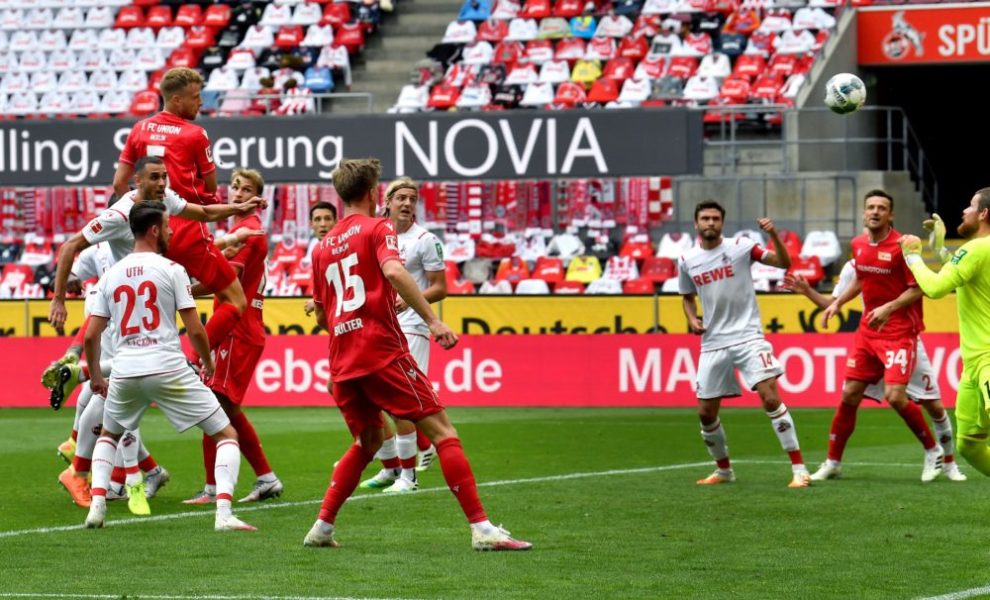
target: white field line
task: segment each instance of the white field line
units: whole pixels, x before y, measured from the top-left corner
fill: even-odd
[[[963,600],[984,595],[990,595],[990,585],[986,586],[959,591],[937,596],[927,597],[918,600]]]
[[[305,596],[251,595],[156,595],[140,594],[135,597],[145,600],[411,600],[396,598],[372,598]],[[0,598],[49,599],[111,600],[120,600],[122,596],[118,594],[81,594],[0,592]]]
[[[591,478],[635,474],[642,474],[711,466],[709,461],[639,468],[611,470],[493,481],[478,483],[479,488]],[[147,517],[135,517],[106,521],[106,527],[122,526],[180,519],[215,516],[213,511],[188,511]],[[0,539],[26,535],[55,533],[85,529],[83,524],[69,525],[4,531],[0,531]],[[236,512],[240,514],[258,511],[321,504],[322,498],[304,501],[271,503],[245,507],[238,506]],[[364,494],[350,497],[347,502],[364,501],[393,497],[442,492],[448,491],[446,485],[429,488],[423,488],[407,494],[396,495],[380,494]],[[852,466],[917,467],[915,463],[886,463],[858,462],[845,464]],[[782,464],[782,461],[764,460],[743,460],[733,461],[737,464]]]

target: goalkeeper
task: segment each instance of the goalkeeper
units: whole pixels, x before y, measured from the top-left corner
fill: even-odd
[[[931,239],[934,250],[948,259],[939,273],[932,272],[925,264],[921,256],[921,240],[909,234],[899,239],[907,263],[912,271],[921,290],[929,297],[940,298],[957,289],[957,304],[963,372],[959,385],[956,410],[958,450],[970,464],[985,475],[990,475],[990,448],[987,443],[990,429],[990,320],[987,316],[990,311],[990,188],[983,188],[976,193],[962,215],[962,221],[957,230],[963,238],[970,238],[954,255],[940,250],[946,229],[936,214],[925,226],[932,231]]]

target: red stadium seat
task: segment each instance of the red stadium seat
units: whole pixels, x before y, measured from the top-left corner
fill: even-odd
[[[558,104],[565,107],[571,108],[579,103],[583,103],[587,101],[584,86],[578,83],[571,81],[566,81],[561,83],[558,87],[556,95],[554,99],[554,104]]]
[[[132,100],[130,108],[128,112],[130,115],[139,117],[148,115],[159,110],[159,93],[149,90],[145,90],[135,94]]]
[[[197,4],[187,4],[180,7],[175,15],[174,24],[185,28],[203,24],[203,10],[201,6]],[[209,26],[221,27],[226,25],[226,22],[214,24],[208,23]],[[228,6],[226,5],[215,5],[218,6]]]
[[[303,27],[298,25],[287,25],[279,28],[275,40],[275,46],[279,48],[289,49],[298,47],[304,38],[305,34]]]
[[[231,18],[231,7],[226,4],[212,4],[206,11],[202,19],[202,24],[212,27],[219,28],[223,28],[227,26]]]
[[[743,54],[737,58],[733,72],[733,76],[744,76],[750,81],[762,74],[766,68],[766,60],[762,55],[756,54]]]
[[[665,257],[648,257],[644,262],[641,272],[641,278],[649,280],[654,283],[659,284],[677,276],[677,268],[675,263],[672,259]]]
[[[550,0],[527,0],[525,4],[516,16],[520,18],[542,19],[551,16],[552,9]]]
[[[623,282],[623,293],[628,294],[651,295],[655,293],[655,284],[651,280],[640,278]]]
[[[472,282],[465,280],[459,280],[451,283],[449,281],[447,291],[449,295],[469,295],[475,293],[475,286]]]
[[[124,29],[129,29],[137,27],[144,27],[146,22],[143,9],[139,6],[133,5],[121,7],[116,17],[114,27]]]
[[[199,61],[201,54],[194,49],[187,47],[180,47],[175,49],[169,57],[166,63],[166,68],[182,67],[195,68]]]
[[[348,54],[355,54],[362,50],[365,42],[365,32],[361,25],[356,23],[345,23],[336,28],[334,43],[335,46],[344,46],[347,50]]]
[[[171,7],[159,5],[150,8],[145,21],[146,26],[156,29],[172,25],[172,12]]]
[[[676,56],[671,58],[667,73],[674,76],[686,79],[694,75],[698,68],[699,64],[698,58],[687,56]]]
[[[190,27],[187,31],[187,35],[183,45],[195,49],[204,49],[215,45],[216,31],[213,27],[200,25]]]
[[[351,10],[348,2],[335,2],[326,5],[320,24],[325,25],[329,24],[335,29],[349,22],[351,18]]]
[[[557,283],[563,281],[566,273],[561,259],[554,257],[539,257],[537,260],[531,275],[534,278],[541,279],[550,283]]]
[[[792,262],[791,266],[788,270],[789,274],[801,275],[808,281],[811,286],[817,286],[824,278],[824,271],[818,256],[804,257],[796,255],[792,255]]]
[[[553,290],[554,294],[584,294],[585,287],[583,283],[575,281],[560,281],[554,285],[554,289]]]
[[[505,280],[515,284],[524,279],[530,278],[530,274],[527,262],[518,257],[502,258],[496,273],[494,280],[499,281]]]
[[[427,105],[428,107],[440,110],[447,110],[455,106],[459,96],[459,88],[442,83],[433,87]]]
[[[4,266],[0,280],[0,286],[7,287],[13,289],[20,287],[21,285],[33,283],[34,271],[31,266],[24,264],[10,263]]]
[[[583,11],[585,3],[583,0],[557,0],[553,8],[553,16],[558,17],[566,18],[568,19],[579,16]]]
[[[796,232],[789,230],[778,230],[778,235],[786,247],[788,251],[789,256],[793,259],[800,255],[803,244],[803,242],[800,237]],[[772,240],[768,243],[768,249],[775,250],[775,246]]]

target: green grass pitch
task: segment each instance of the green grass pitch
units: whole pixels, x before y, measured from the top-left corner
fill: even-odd
[[[107,530],[77,530],[86,511],[73,505],[55,479],[64,466],[53,451],[70,428],[71,410],[0,410],[0,598],[105,594],[114,596],[200,599],[207,597],[433,598],[924,598],[988,585],[986,521],[990,503],[990,482],[965,465],[970,481],[920,483],[922,449],[891,410],[863,410],[846,454],[845,479],[800,490],[786,488],[791,470],[765,416],[758,410],[724,409],[723,418],[739,482],[703,488],[693,482],[711,471],[693,411],[676,409],[451,409],[480,486],[490,518],[536,546],[528,553],[484,554],[471,551],[469,530],[437,467],[421,475],[421,493],[394,498],[362,491],[342,509],[337,523],[342,549],[304,549],[302,539],[315,518],[332,465],[350,442],[336,409],[248,409],[275,469],[286,485],[283,498],[262,504],[234,506],[238,515],[260,529],[257,533],[214,533],[211,507],[185,507],[179,502],[199,489],[202,477],[198,429],[179,437],[156,410],[149,412],[141,431],[158,461],[172,472],[172,481],[152,502],[153,516],[133,519],[122,502],[110,503]],[[793,411],[809,468],[823,460],[832,410]],[[248,492],[254,475],[244,460],[237,493]]]

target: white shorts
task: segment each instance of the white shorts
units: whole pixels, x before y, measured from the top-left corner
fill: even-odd
[[[404,332],[406,337],[410,353],[422,373],[428,374],[429,357],[430,349],[430,342],[429,338],[417,333]]]
[[[783,370],[773,353],[773,347],[766,339],[760,339],[712,351],[702,351],[699,360],[696,386],[698,398],[704,400],[742,395],[734,370],[738,370],[745,386],[749,389],[754,389],[757,384],[765,380],[778,377],[783,374]]]
[[[933,367],[922,342],[919,337],[917,344],[915,369],[912,373],[911,378],[906,388],[906,394],[908,398],[916,402],[923,402],[941,399],[937,375]],[[864,393],[865,397],[881,402],[884,398],[884,384],[882,380],[868,386]]]
[[[104,413],[104,426],[113,433],[122,433],[122,429],[133,430],[138,428],[142,416],[152,401],[156,402],[175,429],[181,433],[198,424],[207,435],[213,435],[228,425],[229,420],[213,393],[205,385],[191,368],[183,368],[169,373],[130,378],[111,378]]]

